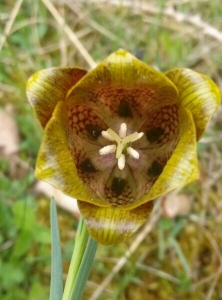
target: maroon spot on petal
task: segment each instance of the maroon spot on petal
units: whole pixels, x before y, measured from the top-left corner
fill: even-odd
[[[82,172],[87,173],[95,173],[96,171],[95,167],[94,167],[89,158],[84,159],[79,165],[79,168]]]
[[[118,195],[122,194],[123,191],[126,185],[126,180],[124,179],[115,177],[112,182],[112,186],[111,187],[113,191],[116,195]]]
[[[98,138],[100,135],[102,130],[99,126],[91,124],[87,124],[85,127],[90,137],[94,140],[98,139]]]
[[[133,116],[131,108],[129,103],[123,100],[122,100],[119,105],[117,112],[119,116],[124,117],[131,117]]]
[[[157,141],[164,132],[164,131],[165,130],[160,127],[156,128],[154,128],[147,131],[146,134],[147,138],[150,143],[153,143]]]
[[[163,167],[161,164],[156,161],[153,161],[153,162],[149,168],[148,171],[148,175],[153,177],[157,177],[158,176],[162,173]]]

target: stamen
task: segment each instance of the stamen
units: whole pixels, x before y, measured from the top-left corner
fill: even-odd
[[[136,141],[141,138],[144,134],[143,132],[137,133],[136,131],[137,135],[137,136],[130,141],[132,142]]]
[[[118,159],[118,166],[120,170],[123,170],[125,166],[125,156],[126,155],[122,154],[121,155]]]
[[[135,132],[127,136],[127,127],[126,123],[121,123],[119,131],[119,136],[116,132],[109,128],[107,131],[102,131],[101,133],[104,138],[116,143],[115,145],[110,145],[106,146],[99,150],[100,155],[104,155],[115,152],[116,156],[116,158],[118,161],[118,166],[120,170],[124,170],[125,164],[126,158],[124,153],[122,152],[126,153],[131,156],[135,159],[139,159],[140,155],[138,151],[137,151],[131,147],[130,148],[131,143],[140,139],[144,134],[143,132],[137,133],[139,132]]]
[[[131,156],[136,159],[139,159],[140,155],[138,151],[137,151],[131,147],[128,147],[127,149],[127,153]]]
[[[115,139],[107,132],[109,131],[102,131],[101,133],[103,137],[111,141],[115,141]]]
[[[105,155],[110,153],[114,153],[116,150],[116,145],[110,145],[106,146],[100,149],[99,152],[100,155]]]
[[[126,144],[130,143],[136,139],[137,140],[138,133],[136,132],[134,133],[129,135],[124,138],[124,143]]]
[[[127,127],[125,123],[122,123],[120,126],[119,133],[119,137],[123,139],[124,138],[126,137]]]
[[[117,133],[111,129],[109,128],[107,131],[108,133],[113,139],[115,141],[118,143],[121,139]]]

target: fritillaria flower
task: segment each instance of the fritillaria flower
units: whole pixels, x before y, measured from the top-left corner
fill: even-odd
[[[153,69],[124,50],[118,50],[102,62],[94,69],[88,72],[80,68],[49,68],[36,73],[28,80],[27,91],[28,98],[44,130],[44,136],[37,160],[36,175],[39,179],[46,181],[70,196],[78,199],[78,204],[91,236],[100,243],[107,244],[118,243],[125,240],[137,230],[147,219],[152,209],[154,199],[171,190],[185,185],[198,178],[198,168],[196,144],[201,137],[211,116],[220,104],[220,91],[212,80],[205,76],[189,69],[173,69],[164,74]]]

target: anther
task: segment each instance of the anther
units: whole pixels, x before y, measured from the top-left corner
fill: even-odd
[[[116,150],[116,145],[110,145],[106,146],[100,149],[99,151],[100,155],[105,155],[110,153],[114,153]]]
[[[122,139],[126,137],[127,127],[125,123],[122,123],[120,126],[119,133],[119,137]]]
[[[128,147],[127,149],[127,153],[131,156],[136,159],[139,159],[140,154],[138,154],[140,153],[131,147]]]
[[[125,155],[123,154],[122,153],[118,159],[118,166],[120,170],[123,170],[125,166]]]
[[[111,141],[115,141],[113,137],[107,132],[109,131],[102,131],[101,133],[103,137]]]

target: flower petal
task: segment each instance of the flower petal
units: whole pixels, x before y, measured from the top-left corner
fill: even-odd
[[[197,136],[197,140],[199,140],[203,134],[203,133],[208,122],[212,115],[218,107],[221,101],[220,91],[216,84],[212,80],[206,76],[198,73],[189,69],[181,69],[173,69],[166,73],[166,76],[174,83],[177,88],[179,92],[179,98],[182,106],[190,110],[193,115],[194,121],[196,126]]]
[[[121,208],[115,207],[110,207],[106,208],[100,207],[84,202],[78,201],[78,205],[81,212],[84,218],[90,234],[95,240],[104,245],[115,244],[122,242],[129,238],[147,219],[151,212],[153,207],[153,202],[151,201],[135,209],[131,210],[125,210]]]
[[[64,102],[59,102],[56,107],[51,118],[47,124],[44,132],[44,136],[37,160],[36,169],[36,177],[47,182],[72,197],[99,205],[104,206],[109,206],[106,202],[97,197],[88,190],[78,176],[75,164],[68,148],[68,143],[66,134],[67,126],[67,111]]]
[[[132,102],[133,110],[142,110],[148,105],[157,106],[169,104],[173,104],[177,102],[178,93],[176,87],[164,74],[157,71],[124,50],[120,49],[109,56],[94,69],[89,72],[76,86],[71,89],[68,95],[68,103],[73,104],[78,101],[82,101],[99,105],[103,104],[104,105],[113,112],[116,111],[116,107],[119,102],[123,100],[127,102]],[[132,111],[122,108],[125,114],[130,114]],[[139,109],[137,107],[139,103]]]
[[[37,72],[31,76],[27,83],[27,94],[29,101],[35,112],[38,119],[44,128],[51,116],[56,105],[58,101],[62,101],[64,100],[69,89],[81,78],[87,73],[85,70],[78,68],[50,68]]]
[[[182,131],[180,139],[171,157],[168,161],[162,173],[153,186],[148,195],[148,198],[152,199],[171,190],[184,186],[193,181],[197,179],[199,175],[196,145],[196,132],[194,123],[192,115],[189,111],[185,109],[181,109],[180,122],[181,120],[180,127]]]
[[[140,200],[136,201],[132,205],[128,205],[127,208],[131,209],[136,207],[172,190],[183,186],[197,179],[199,175],[198,169],[198,165],[196,145],[196,133],[195,126],[191,112],[189,110],[181,108],[179,118],[181,133],[181,135],[177,145],[171,157],[170,157],[161,174],[152,187],[147,195],[143,196]]]

